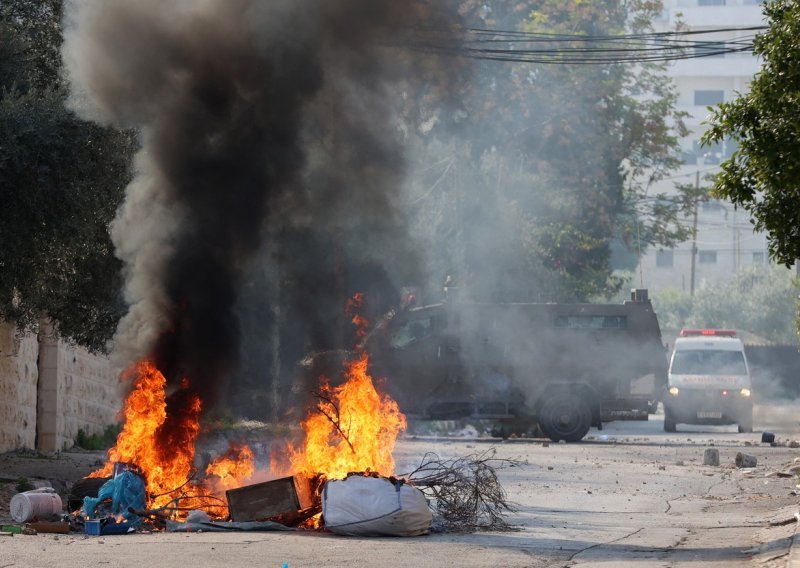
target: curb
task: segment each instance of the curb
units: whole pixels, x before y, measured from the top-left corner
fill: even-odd
[[[797,526],[793,535],[787,560],[786,565],[787,568],[800,568],[800,525]]]

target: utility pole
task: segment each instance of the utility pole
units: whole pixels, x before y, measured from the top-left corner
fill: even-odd
[[[732,235],[733,257],[733,272],[734,274],[738,273],[739,265],[739,259],[738,234],[736,223],[736,207],[734,206],[732,214]]]
[[[691,256],[690,288],[690,296],[693,297],[695,288],[696,269],[697,243],[698,210],[699,194],[699,183],[700,173],[698,169],[696,173],[696,182],[695,186],[696,192],[696,196],[694,202],[693,222]]]

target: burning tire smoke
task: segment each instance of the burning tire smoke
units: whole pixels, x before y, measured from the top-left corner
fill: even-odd
[[[236,367],[239,351],[239,326],[233,311],[245,266],[261,245],[262,235],[281,230],[300,235],[316,231],[306,242],[319,242],[320,222],[334,229],[348,222],[370,229],[401,227],[394,203],[403,168],[389,92],[407,55],[385,48],[406,30],[445,25],[450,17],[425,3],[390,0],[177,0],[167,3],[154,0],[75,0],[68,5],[64,57],[73,90],[72,105],[85,118],[140,130],[142,146],[135,163],[135,176],[112,228],[117,254],[126,264],[126,299],[130,307],[117,330],[112,352],[123,367],[142,359],[152,360],[174,390],[183,378],[189,378],[189,393],[182,387],[167,402],[168,421],[191,410],[195,394],[208,410],[222,379]],[[310,120],[335,121],[334,156],[316,160],[312,176],[307,151],[317,143]],[[310,272],[297,255],[275,255],[288,271],[305,275]],[[334,219],[353,203],[352,220]],[[337,155],[358,166],[344,173]],[[332,218],[324,221],[316,215],[323,209]],[[303,291],[320,287],[318,283],[305,283]]]

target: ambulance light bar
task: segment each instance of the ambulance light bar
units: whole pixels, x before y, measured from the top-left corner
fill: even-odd
[[[728,329],[682,329],[680,332],[680,337],[702,336],[723,337],[736,337],[736,331]]]

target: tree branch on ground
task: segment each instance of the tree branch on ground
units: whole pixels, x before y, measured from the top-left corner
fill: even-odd
[[[426,453],[418,467],[404,476],[434,502],[434,528],[444,532],[472,532],[478,530],[513,530],[504,517],[516,511],[515,505],[507,500],[506,492],[498,478],[498,470],[522,466],[523,462],[515,459],[497,458],[495,449],[465,456],[446,459],[434,453]]]

